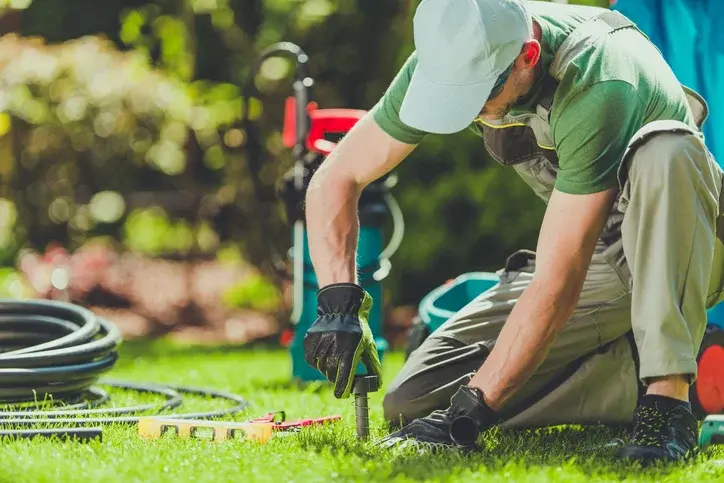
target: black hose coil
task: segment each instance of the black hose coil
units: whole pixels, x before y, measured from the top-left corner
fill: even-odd
[[[237,414],[248,407],[248,403],[243,397],[229,393],[207,389],[105,380],[99,378],[114,366],[118,358],[117,348],[121,341],[121,334],[113,324],[83,307],[63,302],[43,300],[22,301],[12,300],[0,300],[0,426],[23,427],[61,423],[77,427],[92,424],[133,424],[138,422],[138,414],[154,410],[168,417],[191,419],[206,419]],[[159,395],[165,398],[162,404],[142,404],[125,407],[101,408],[111,398],[106,391],[93,385],[97,383],[126,390]],[[230,407],[217,410],[180,414],[169,412],[182,406],[182,393],[225,400],[234,404]],[[2,406],[29,402],[50,406],[50,410],[39,410],[32,407],[9,411],[2,410]]]
[[[121,341],[121,334],[114,325],[85,308],[71,304],[44,300],[23,301],[1,300],[0,305],[0,403],[12,403],[42,401],[51,395],[55,399],[74,399],[86,393],[102,374],[111,369],[117,361],[118,355],[116,350]]]

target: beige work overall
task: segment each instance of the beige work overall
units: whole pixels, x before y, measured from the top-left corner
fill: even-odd
[[[619,170],[620,195],[608,219],[589,268],[578,307],[558,337],[543,364],[503,411],[504,427],[524,427],[563,424],[629,423],[647,377],[688,373],[694,382],[697,368],[696,359],[706,325],[706,309],[723,299],[724,246],[716,231],[724,210],[720,198],[724,174],[703,143],[701,133],[678,121],[656,121],[645,126],[632,138]],[[497,286],[477,297],[426,339],[412,354],[387,391],[383,402],[386,421],[399,424],[448,406],[451,395],[477,371],[489,353],[514,304],[531,279],[536,260],[533,252],[519,252],[509,259]],[[558,162],[547,121],[556,84],[552,83],[534,114],[503,119],[498,125],[482,125],[486,149],[500,164],[511,166],[540,197],[547,201],[553,191]],[[557,52],[549,72],[553,80],[559,79],[570,59],[583,47],[610,35],[642,35],[630,21],[616,12],[608,11],[585,22],[570,34]],[[695,92],[684,88],[699,127],[707,116],[707,105]]]

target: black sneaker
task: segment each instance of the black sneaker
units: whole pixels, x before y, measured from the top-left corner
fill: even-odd
[[[632,438],[628,445],[617,451],[617,457],[631,461],[637,461],[644,465],[660,462],[671,462],[683,460],[693,455],[697,445],[698,423],[690,408],[688,403],[661,396],[645,395],[634,413],[634,426]]]

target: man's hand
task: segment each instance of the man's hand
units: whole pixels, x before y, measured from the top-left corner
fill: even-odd
[[[416,419],[398,431],[385,437],[376,444],[388,448],[399,445],[406,445],[410,444],[428,446],[434,449],[442,447],[469,450],[477,449],[477,439],[482,432],[500,422],[500,417],[485,404],[482,393],[478,389],[467,386],[461,386],[451,399],[451,405],[445,410],[436,410],[427,417]]]
[[[544,360],[553,342],[577,306],[581,291],[598,238],[610,213],[618,191],[614,188],[589,195],[574,195],[554,191],[547,208],[542,225],[536,255],[536,267],[533,279],[516,303],[488,357],[469,384],[482,390],[486,401],[493,409],[499,410],[527,381]]]
[[[372,305],[372,300],[369,294],[356,284],[350,283],[340,283],[326,286],[318,291],[318,318],[306,333],[304,340],[305,359],[308,364],[323,373],[328,380],[334,383],[334,396],[341,399],[349,397],[354,380],[355,372],[360,362],[364,364],[368,375],[377,375],[381,384],[381,366],[376,347],[368,322],[369,311]]]

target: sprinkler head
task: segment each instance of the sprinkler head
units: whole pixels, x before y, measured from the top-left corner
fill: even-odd
[[[369,433],[369,416],[368,393],[377,391],[379,388],[379,377],[373,376],[355,376],[352,392],[355,396],[356,429],[358,439],[364,439],[368,437]]]
[[[366,394],[372,392],[376,392],[379,388],[379,378],[373,375],[371,376],[357,376],[354,378],[354,382],[352,390],[353,394]]]

